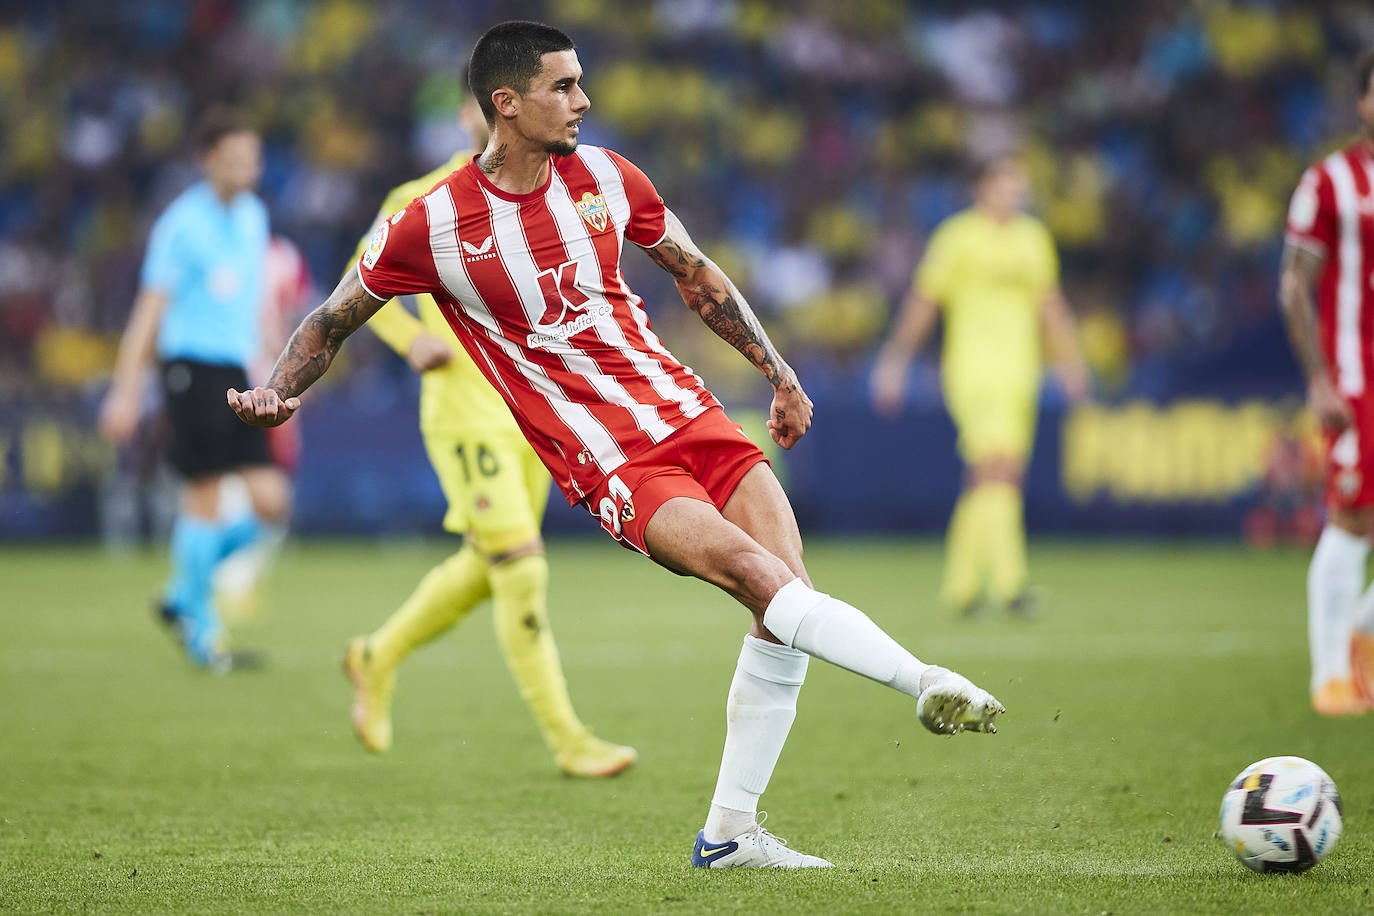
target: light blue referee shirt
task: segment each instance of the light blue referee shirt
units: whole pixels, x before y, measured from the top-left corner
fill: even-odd
[[[168,300],[158,333],[157,352],[162,360],[179,358],[220,365],[246,366],[260,346],[259,308],[264,287],[269,234],[267,209],[253,192],[241,192],[227,205],[218,198],[209,183],[202,180],[178,196],[156,220],[150,235],[141,275],[142,287],[164,293]]]

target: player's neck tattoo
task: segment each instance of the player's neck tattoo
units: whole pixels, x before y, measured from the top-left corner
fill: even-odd
[[[478,160],[479,167],[485,174],[492,174],[504,164],[507,148],[503,143],[488,155],[484,153]]]

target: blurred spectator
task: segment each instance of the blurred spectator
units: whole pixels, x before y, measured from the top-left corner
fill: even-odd
[[[1119,393],[1163,397],[1186,391],[1209,361],[1253,374],[1235,389],[1288,390],[1297,381],[1235,351],[1253,334],[1280,335],[1271,290],[1282,205],[1300,167],[1347,131],[1347,62],[1374,41],[1374,12],[1357,0],[1314,5],[1288,0],[1222,0],[1107,6],[1057,0],[1028,6],[1003,2],[970,6],[861,0],[837,6],[817,0],[697,0],[626,7],[603,0],[492,0],[436,5],[414,0],[204,0],[200,2],[65,0],[9,6],[0,28],[0,389],[6,398],[81,398],[109,369],[108,339],[124,324],[150,219],[193,178],[184,154],[188,115],[215,101],[246,105],[265,126],[266,166],[262,190],[278,229],[298,241],[316,276],[336,276],[384,189],[432,167],[460,141],[449,117],[465,48],[493,20],[526,15],[566,26],[578,41],[593,104],[583,141],[617,147],[644,164],[711,254],[745,266],[740,283],[781,338],[805,340],[802,371],[858,389],[863,372],[855,365],[881,334],[875,304],[895,301],[931,227],[968,203],[958,170],[969,159],[1014,146],[1028,151],[1037,211],[1060,241],[1067,281],[1090,269],[1097,348]],[[405,369],[379,346],[351,345],[351,365],[404,386]],[[676,311],[661,282],[637,280],[661,313]],[[816,316],[828,301],[845,313],[831,341]],[[92,358],[67,359],[69,345]]]

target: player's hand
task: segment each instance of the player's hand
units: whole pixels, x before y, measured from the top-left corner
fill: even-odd
[[[413,340],[407,350],[406,359],[412,370],[418,373],[422,373],[447,366],[453,359],[455,355],[453,350],[447,342],[437,336],[427,333],[420,333]]]
[[[905,362],[879,359],[873,371],[870,383],[872,405],[878,414],[885,417],[893,417],[899,413],[904,401],[907,370]]]
[[[1341,431],[1351,424],[1353,415],[1350,405],[1336,390],[1329,379],[1323,376],[1310,381],[1308,389],[1308,406],[1317,417],[1323,427],[1333,431]]]
[[[301,405],[298,397],[281,398],[274,389],[258,387],[247,391],[239,392],[232,388],[228,389],[227,396],[228,405],[242,421],[251,425],[263,427],[276,427],[287,421]]]
[[[108,441],[117,446],[125,445],[132,437],[137,428],[141,415],[141,407],[137,392],[127,392],[117,387],[110,390],[101,406],[98,423],[101,434]]]
[[[772,440],[785,449],[790,449],[797,443],[811,426],[813,404],[794,377],[790,382],[784,384],[775,390],[767,425]]]

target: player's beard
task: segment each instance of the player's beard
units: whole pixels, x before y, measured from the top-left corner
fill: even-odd
[[[569,141],[554,141],[549,143],[546,147],[546,152],[554,156],[564,157],[574,155],[577,145],[577,139]]]

